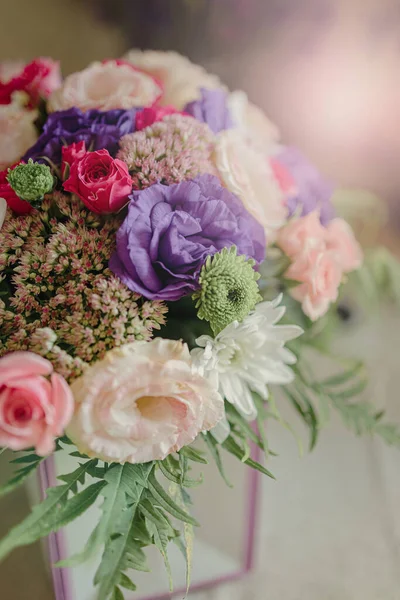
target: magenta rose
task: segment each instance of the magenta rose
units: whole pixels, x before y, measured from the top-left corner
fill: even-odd
[[[76,194],[89,209],[98,214],[118,212],[128,201],[128,196],[132,190],[132,181],[126,164],[121,160],[112,158],[107,150],[103,149],[93,152],[88,152],[71,163],[69,178],[62,184],[65,190]]]
[[[72,417],[74,408],[74,399],[70,388],[62,376],[53,372],[52,364],[47,360],[31,352],[13,352],[0,359],[0,445],[17,451],[35,447],[36,453],[40,456],[45,456],[51,453],[55,447],[54,439],[61,436]]]
[[[86,145],[84,140],[71,144],[67,146],[62,146],[61,150],[62,160],[62,165],[61,170],[63,179],[68,178],[69,174],[69,170],[72,163],[76,160],[82,158],[87,152]]]

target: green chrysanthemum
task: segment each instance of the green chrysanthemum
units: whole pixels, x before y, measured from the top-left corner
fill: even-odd
[[[49,167],[40,163],[36,163],[30,158],[28,163],[18,165],[13,169],[8,172],[7,180],[14,191],[20,198],[34,205],[39,200],[47,193],[53,189],[54,183],[54,178]]]
[[[236,245],[229,249],[225,248],[213,256],[209,256],[201,271],[199,281],[201,289],[193,295],[198,311],[198,318],[208,320],[215,335],[235,320],[242,321],[262,298],[259,292],[257,281],[261,275],[254,270],[255,261],[242,255],[238,256]]]

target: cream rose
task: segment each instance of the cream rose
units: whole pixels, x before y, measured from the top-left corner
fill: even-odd
[[[207,73],[205,69],[199,65],[193,64],[190,60],[176,52],[163,52],[147,50],[143,51],[136,49],[132,49],[124,57],[124,59],[161,81],[164,87],[164,93],[161,99],[161,105],[172,105],[181,111],[187,103],[200,98],[200,87],[211,88],[221,87],[221,83],[218,77],[212,74]]]
[[[49,111],[56,111],[63,110],[73,107],[80,108],[83,112],[92,109],[98,109],[104,111],[115,109],[129,109],[133,107],[138,107],[151,105],[160,97],[162,90],[154,78],[134,68],[128,64],[124,64],[118,61],[109,61],[104,63],[94,62],[82,71],[71,74],[64,81],[61,87],[51,94],[48,101]]]
[[[227,130],[222,132],[217,136],[215,150],[215,164],[224,185],[241,199],[246,208],[259,222],[265,229],[268,245],[275,240],[277,230],[285,224],[288,211],[285,205],[285,198],[273,174],[267,155],[261,152],[256,148],[237,130]]]
[[[187,345],[181,342],[158,338],[148,342],[139,341],[115,349],[107,353],[104,359],[92,365],[71,386],[76,404],[75,413],[67,433],[81,452],[109,462],[123,462],[139,463],[162,459],[193,441],[200,431],[211,429],[224,415],[223,399],[207,380],[192,371],[191,359]]]
[[[0,170],[3,170],[19,160],[24,153],[34,144],[38,136],[34,123],[38,115],[37,110],[28,110],[24,108],[16,101],[7,105],[0,105]]]
[[[278,128],[271,122],[260,108],[250,102],[245,92],[241,91],[235,91],[229,95],[228,101],[228,105],[234,124],[250,142],[261,150],[265,152],[271,151],[279,141],[280,135]]]

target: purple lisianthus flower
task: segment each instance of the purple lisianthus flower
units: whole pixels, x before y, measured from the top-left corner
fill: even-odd
[[[310,163],[296,148],[288,147],[284,147],[276,156],[276,160],[286,168],[294,182],[294,192],[288,195],[287,204],[290,216],[297,212],[300,216],[304,216],[315,210],[319,210],[320,214],[320,220],[323,225],[327,224],[335,215],[335,211],[331,201],[334,189],[333,185],[323,178],[315,166]]]
[[[40,161],[41,157],[48,157],[56,166],[61,163],[61,147],[84,140],[87,148],[91,150],[107,149],[114,156],[118,150],[118,143],[121,137],[135,131],[135,119],[137,109],[123,110],[112,110],[104,112],[94,109],[83,112],[79,109],[74,107],[67,110],[51,113],[46,122],[42,133],[35,144],[27,151],[22,160],[27,162],[29,158]]]
[[[117,233],[117,248],[110,261],[110,268],[128,288],[150,299],[174,301],[198,289],[198,280],[201,268],[207,257],[226,247],[237,246],[237,252],[260,262],[265,258],[265,236],[263,228],[246,210],[240,200],[220,184],[219,178],[206,174],[191,180],[172,185],[155,184],[143,190],[133,192],[128,209],[128,214]]]
[[[185,106],[184,111],[198,120],[207,124],[215,134],[223,130],[228,129],[233,127],[233,122],[227,102],[227,93],[221,89],[213,89],[201,88],[201,98],[191,102]]]

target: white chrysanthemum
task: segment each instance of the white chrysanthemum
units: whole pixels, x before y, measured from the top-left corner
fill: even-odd
[[[294,374],[289,365],[296,363],[296,357],[284,346],[287,341],[294,339],[303,333],[302,329],[295,325],[277,325],[287,309],[279,305],[282,299],[281,295],[272,302],[262,302],[257,305],[255,311],[248,315],[241,323],[234,321],[218,334],[215,339],[206,335],[197,339],[198,348],[192,350],[191,355],[196,369],[204,376],[210,379],[222,396],[234,406],[249,421],[256,419],[257,413],[252,395],[252,391],[260,395],[265,401],[268,397],[268,384],[284,385],[294,380]],[[221,442],[230,430],[226,421],[219,424],[215,435]]]

